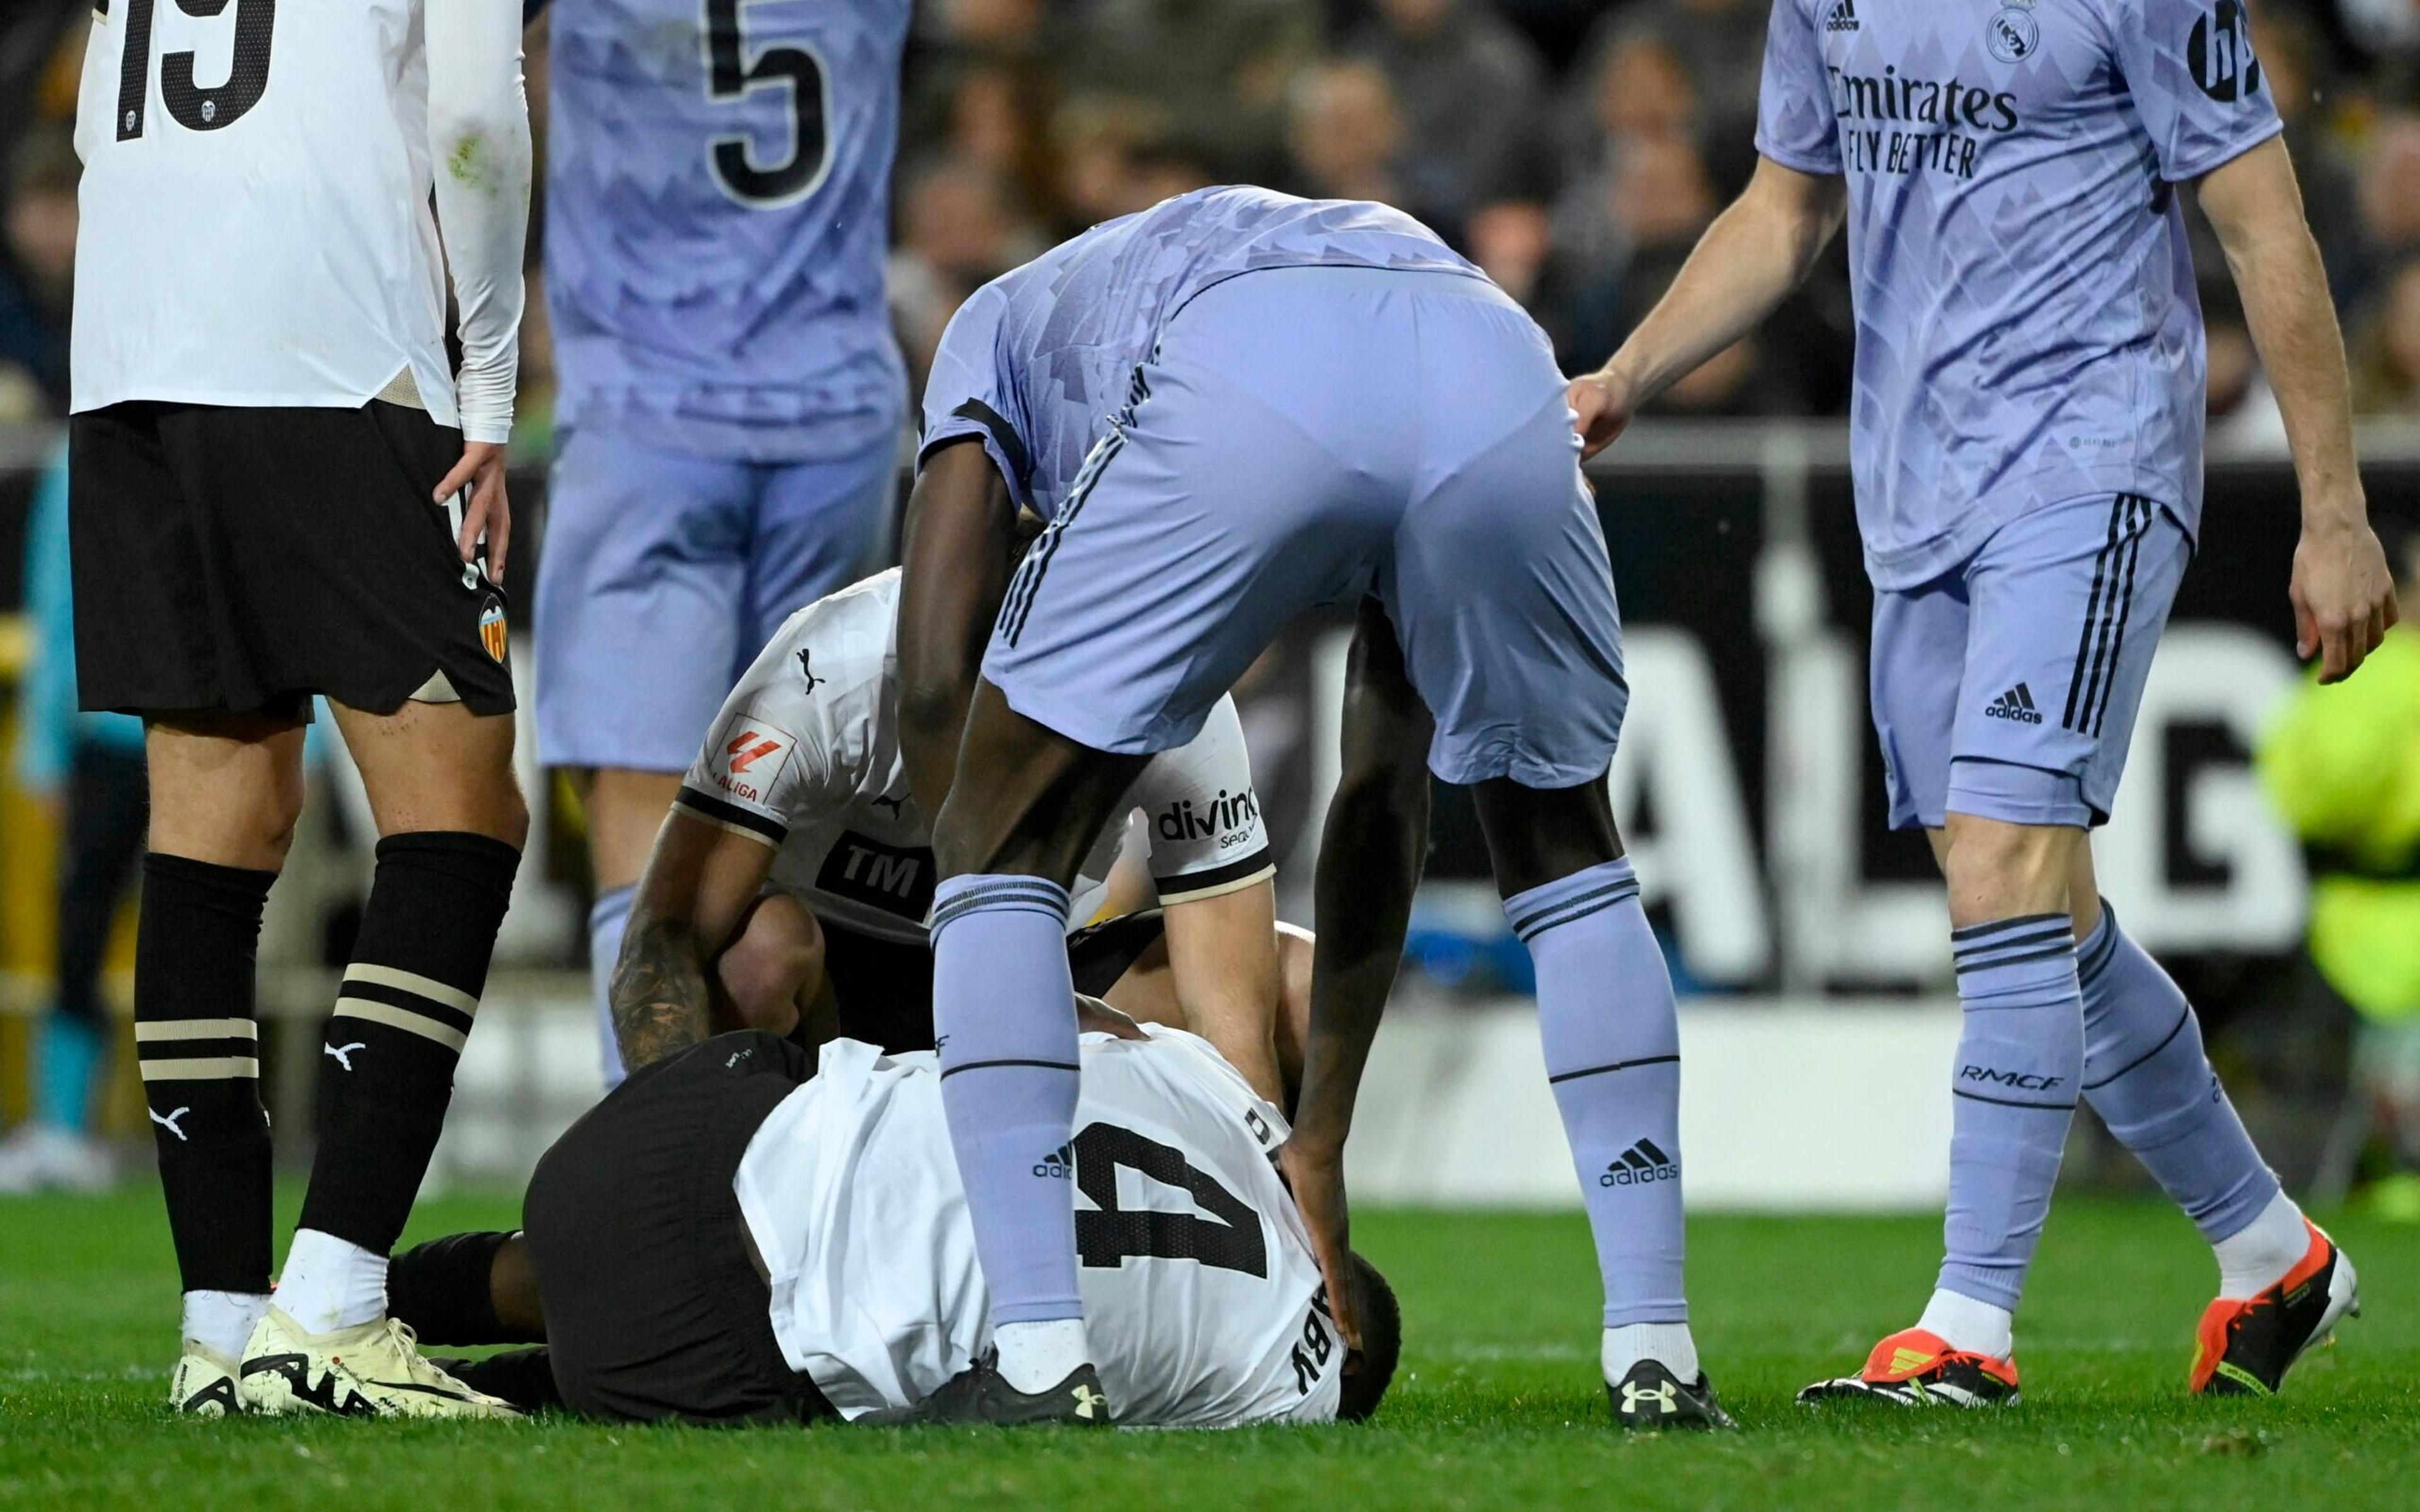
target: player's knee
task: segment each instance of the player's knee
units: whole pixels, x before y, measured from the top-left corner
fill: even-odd
[[[1019,821],[1003,820],[961,784],[952,792],[933,827],[933,847],[939,876],[950,877],[979,873],[1042,876],[1065,885],[1072,878],[1092,833],[1071,840],[1071,825],[1053,823],[1044,815],[1028,813]]]
[[[254,811],[246,841],[249,846],[264,856],[274,856],[280,864],[291,847],[305,803],[305,787],[298,773],[292,781],[280,781],[272,785],[259,807]]]
[[[954,789],[931,826],[931,841],[939,876],[949,877],[985,871],[989,857],[976,837],[976,829],[957,789]]]
[[[508,777],[496,793],[478,830],[519,850],[525,846],[531,821],[528,806],[518,782]]]
[[[1618,857],[1622,850],[1603,775],[1590,781],[1561,789],[1531,789],[1506,778],[1479,783],[1472,791],[1500,893],[1508,898]]]
[[[2019,824],[1953,812],[1947,818],[1944,858],[1953,925],[1962,926],[2028,914],[2067,912],[2074,848],[2084,842],[2085,831],[2065,825]]]

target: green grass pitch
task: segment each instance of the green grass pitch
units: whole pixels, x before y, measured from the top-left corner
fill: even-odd
[[[2052,1218],[2021,1331],[2027,1403],[1998,1415],[1800,1410],[1790,1394],[1810,1377],[1852,1367],[1875,1336],[1910,1319],[1925,1294],[1939,1239],[1932,1220],[1707,1218],[1691,1226],[1691,1278],[1699,1340],[1726,1400],[1746,1428],[1736,1436],[1627,1440],[1608,1428],[1594,1363],[1595,1277],[1580,1217],[1369,1212],[1357,1223],[1357,1243],[1393,1277],[1407,1322],[1404,1370],[1378,1420],[1361,1427],[1095,1436],[609,1428],[547,1421],[520,1427],[173,1420],[160,1404],[173,1345],[174,1275],[156,1194],[0,1204],[0,1508],[473,1508],[679,1506],[904,1508],[1008,1505],[1128,1509],[1587,1506],[1592,1508],[2420,1508],[2420,1230],[2345,1220],[2336,1230],[2362,1268],[2366,1313],[2270,1402],[2195,1402],[2181,1395],[2192,1328],[2212,1276],[2208,1255],[2181,1218],[2159,1206],[2065,1200]],[[511,1224],[511,1202],[453,1199],[425,1205],[413,1234]]]

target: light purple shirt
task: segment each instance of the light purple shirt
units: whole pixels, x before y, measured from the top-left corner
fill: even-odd
[[[2202,323],[2183,220],[2173,191],[2281,131],[2239,0],[1774,0],[1764,60],[1757,149],[1790,169],[1848,179],[1847,232],[1857,327],[1851,451],[1869,574],[1880,588],[1913,588],[1960,564],[2003,522],[2047,504],[2097,493],[2135,492],[2165,504],[2196,532],[2201,501],[2205,364]]]

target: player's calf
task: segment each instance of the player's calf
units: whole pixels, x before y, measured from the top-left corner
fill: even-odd
[[[271,1259],[271,1147],[269,1121],[258,1093],[257,1029],[254,1015],[254,952],[273,872],[217,865],[156,852],[146,857],[136,960],[135,1043],[182,1288],[182,1353],[170,1396],[177,1409],[214,1417],[236,1410],[230,1386],[245,1340],[268,1303]]]
[[[1639,882],[1621,849],[1602,779],[1563,790],[1534,790],[1499,779],[1476,789],[1508,920],[1534,956],[1545,1066],[1575,1160],[1597,1250],[1604,1291],[1601,1363],[1615,1421],[1623,1427],[1721,1427],[1733,1426],[1715,1401],[1689,1331],[1683,1273],[1677,1011],[1668,970],[1641,904]]]
[[[2082,1076],[2082,1012],[2065,887],[2081,829],[2015,823],[1960,811],[1950,813],[1945,868],[1950,885],[1953,961],[1962,1006],[1962,1037],[1952,1074],[1953,1134],[1945,1257],[1935,1293],[1918,1327],[1958,1350],[2003,1360],[2012,1351],[2011,1319],[2046,1214]],[[1993,785],[2011,778],[1996,764],[1958,763],[1951,783],[1953,802],[1981,793],[1985,803],[1999,802]]]
[[[2083,1093],[2119,1142],[2135,1154],[2211,1242],[2220,1269],[2219,1295],[2205,1312],[2189,1382],[2195,1392],[2274,1391],[2301,1352],[2323,1339],[2352,1304],[2350,1268],[2284,1192],[2257,1151],[2205,1053],[2198,1019],[2181,992],[2155,961],[2121,931],[2116,913],[2103,902],[2078,952],[2086,1039]]]

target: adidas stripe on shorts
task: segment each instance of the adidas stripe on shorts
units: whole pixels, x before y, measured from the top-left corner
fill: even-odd
[[[2118,784],[2149,665],[2193,548],[2192,539],[2169,507],[2142,496],[2098,494],[2044,506],[2004,525],[1962,566],[1913,590],[1876,592],[1869,685],[1894,827],[1940,826],[1950,810],[2015,823],[2090,825],[2106,820]]]

